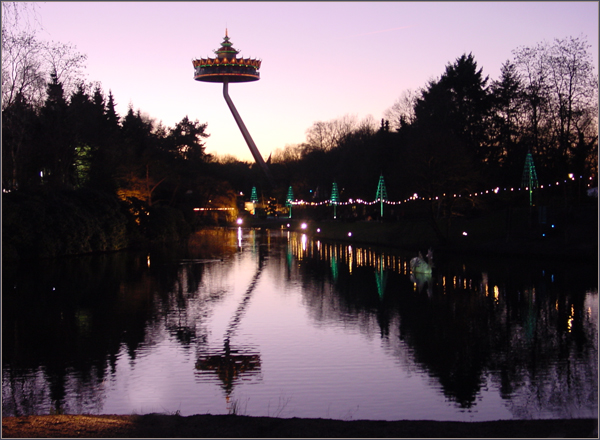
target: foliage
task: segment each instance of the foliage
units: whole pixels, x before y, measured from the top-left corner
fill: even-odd
[[[563,181],[569,172],[597,182],[597,101],[598,85],[585,38],[556,39],[552,44],[542,43],[533,48],[519,48],[514,53],[514,59],[504,62],[499,80],[490,81],[471,54],[463,54],[447,66],[440,77],[430,81],[420,91],[406,91],[384,114],[390,121],[383,120],[378,130],[371,124],[359,124],[349,116],[327,122],[319,121],[308,129],[305,143],[287,146],[273,155],[274,173],[280,175],[282,189],[292,185],[297,198],[312,201],[327,201],[327,191],[334,179],[339,184],[342,200],[361,198],[372,201],[379,175],[384,174],[390,199],[401,200],[415,193],[427,197],[438,197],[432,202],[431,213],[439,219],[477,212],[477,199],[451,197],[496,187],[519,186],[527,152],[531,150],[540,170],[540,182]]]
[[[184,218],[181,211],[170,207],[165,206],[163,207],[154,207],[149,210],[142,224],[146,237],[154,242],[177,241],[187,238],[191,232],[191,228]]]
[[[117,198],[98,191],[85,190],[61,192],[44,190],[33,193],[21,191],[3,195],[3,258],[7,260],[22,258],[46,257],[123,249],[129,245],[129,238],[127,212]]]
[[[340,201],[355,199],[373,200],[380,175],[384,175],[389,200],[403,200],[415,194],[433,198],[427,214],[435,226],[454,217],[474,215],[483,208],[476,199],[452,197],[501,186],[519,186],[527,152],[531,150],[541,183],[562,180],[570,173],[597,180],[598,131],[597,124],[598,83],[585,38],[571,38],[515,49],[514,59],[505,61],[499,79],[490,81],[471,53],[462,55],[446,66],[440,78],[431,80],[420,90],[406,91],[385,114],[380,126],[370,115],[361,121],[351,114],[328,121],[318,121],[306,130],[306,142],[276,150],[268,162],[277,187],[269,188],[259,167],[230,157],[213,157],[204,152],[208,125],[185,117],[173,127],[166,127],[130,105],[125,116],[116,114],[113,93],[105,94],[100,85],[83,82],[81,71],[85,58],[69,45],[41,43],[32,30],[20,31],[14,20],[3,20],[2,147],[2,190],[16,199],[5,199],[16,211],[4,210],[3,219],[19,238],[19,243],[8,246],[6,252],[47,255],[119,248],[144,236],[154,240],[181,239],[190,226],[231,221],[243,199],[248,199],[253,186],[258,188],[260,201],[284,203],[290,185],[297,199],[322,202],[330,198],[332,181],[338,182]],[[85,200],[72,201],[77,193],[119,199],[118,206],[128,211],[125,220],[114,218],[116,231],[108,224],[115,207],[95,212]],[[228,208],[228,215],[197,216],[193,208]],[[15,18],[20,10],[16,3],[3,3],[3,17]],[[44,194],[57,203],[54,207],[33,194]],[[365,209],[350,214],[356,218],[372,215]],[[409,215],[403,207],[395,215]],[[61,233],[71,238],[61,241]],[[128,234],[122,233],[123,220]],[[92,211],[98,218],[88,218]]]

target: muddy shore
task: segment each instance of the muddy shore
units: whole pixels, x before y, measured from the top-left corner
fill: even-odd
[[[399,421],[346,421],[323,419],[252,417],[235,415],[203,415],[187,416],[150,414],[146,415],[51,415],[2,418],[2,438],[9,438],[598,438],[598,419],[518,420],[479,422]]]

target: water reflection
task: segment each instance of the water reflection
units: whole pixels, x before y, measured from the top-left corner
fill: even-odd
[[[456,268],[443,260],[433,274],[412,274],[409,269],[408,258],[367,247],[354,249],[351,245],[315,242],[307,249],[295,242],[296,236],[290,236],[289,248],[302,261],[313,257],[315,264],[331,265],[334,290],[320,289],[315,286],[304,290],[304,294],[316,297],[313,301],[323,304],[338,303],[326,313],[319,309],[315,319],[335,321],[377,310],[381,333],[389,343],[396,329],[390,328],[390,310],[397,310],[399,314],[398,338],[411,347],[414,360],[440,382],[447,397],[463,408],[473,407],[480,392],[487,384],[486,374],[491,374],[491,381],[498,384],[503,398],[510,402],[511,411],[519,418],[538,417],[545,412],[571,415],[581,408],[597,405],[597,317],[590,312],[597,303],[597,290],[588,296],[573,282],[555,283],[554,275],[531,279],[537,268],[498,267],[500,273],[479,272],[462,266],[461,273],[454,275]],[[368,278],[357,278],[360,268],[375,272],[377,291],[383,302],[370,301],[365,292],[375,290],[366,285]],[[387,274],[390,286],[386,291],[383,281]],[[305,268],[313,274],[316,270],[307,264]],[[405,275],[409,275],[412,286],[407,285]]]
[[[39,262],[34,278],[28,265],[3,266],[3,414],[144,412],[140,402],[156,402],[150,411],[181,409],[181,414],[228,412],[232,401],[247,396],[258,404],[250,415],[269,415],[268,404],[285,393],[298,401],[289,416],[333,417],[319,402],[336,397],[334,404],[351,406],[353,392],[360,396],[360,418],[405,418],[460,419],[461,412],[481,412],[481,419],[494,419],[504,410],[516,418],[595,416],[597,410],[598,304],[596,266],[539,263],[528,261],[489,260],[436,256],[436,266],[430,276],[411,275],[409,262],[413,254],[346,243],[330,243],[288,231],[252,231],[240,229],[212,230],[194,236],[187,247],[153,249],[149,254],[123,253]],[[442,402],[431,399],[418,404],[419,396],[429,395],[431,389],[443,396]],[[483,409],[490,394],[498,395],[498,402],[485,415]],[[164,383],[175,395],[147,387]],[[218,400],[209,389],[216,383],[220,388]],[[330,384],[340,377],[349,378],[338,386]]]
[[[201,372],[215,372],[222,383],[228,405],[230,404],[230,400],[235,384],[242,379],[247,380],[255,375],[259,375],[261,365],[259,353],[248,347],[231,349],[231,340],[237,331],[243,316],[249,304],[265,265],[265,261],[267,254],[264,247],[259,247],[258,258],[258,267],[227,328],[224,338],[224,350],[214,353],[203,348],[195,367]],[[238,227],[238,247],[242,248],[242,230]]]

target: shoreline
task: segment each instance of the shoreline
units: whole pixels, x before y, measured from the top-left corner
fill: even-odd
[[[9,438],[598,438],[598,419],[505,420],[481,422],[457,422],[417,420],[381,421],[364,420],[348,421],[325,419],[254,417],[238,415],[197,415],[189,416],[150,414],[146,415],[54,415],[2,417],[2,438]]]
[[[540,258],[554,260],[574,259],[592,261],[598,259],[598,235],[597,224],[580,228],[576,233],[572,230],[556,235],[527,234],[523,236],[514,236],[509,239],[502,233],[490,233],[494,228],[474,222],[456,222],[452,228],[452,239],[441,244],[430,225],[411,220],[391,222],[365,221],[318,221],[299,219],[250,219],[243,226],[257,229],[286,230],[305,233],[314,238],[370,246],[381,246],[409,251],[424,251],[431,246],[438,252],[454,254],[482,255],[504,257]],[[460,231],[469,230],[470,234],[464,237]],[[304,222],[305,228],[301,226]]]

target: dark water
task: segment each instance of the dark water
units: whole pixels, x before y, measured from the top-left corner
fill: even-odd
[[[233,413],[260,416],[398,420],[402,419],[465,420],[596,417],[598,409],[598,292],[596,264],[435,256],[436,267],[431,278],[412,278],[408,266],[412,254],[348,243],[327,243],[297,232],[238,230],[210,230],[194,237],[187,247],[158,249],[147,253],[123,253],[3,266],[2,333],[2,415],[66,413],[118,414],[160,412],[186,415]]]

